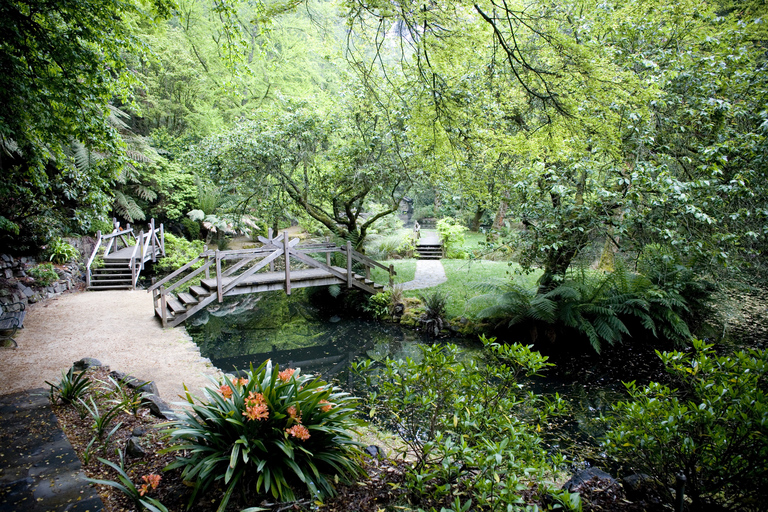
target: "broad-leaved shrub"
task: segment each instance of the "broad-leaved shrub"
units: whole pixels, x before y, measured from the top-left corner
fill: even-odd
[[[485,345],[485,360],[480,364],[473,359],[465,360],[456,345],[421,347],[421,359],[387,360],[381,364],[371,361],[355,364],[353,370],[371,390],[367,404],[370,416],[384,427],[392,429],[401,439],[413,463],[406,471],[406,483],[412,504],[437,510],[529,510],[528,505],[553,498],[568,507],[578,508],[579,498],[557,489],[550,480],[563,459],[545,453],[539,434],[548,414],[563,404],[558,400],[548,402],[522,390],[518,380],[524,375],[534,375],[549,365],[544,357],[523,344],[505,345],[481,338]]]
[[[691,510],[709,510],[712,505],[718,505],[726,510],[752,511],[765,510],[765,498],[768,494],[768,354],[763,350],[740,351],[726,356],[717,356],[710,345],[695,339],[693,354],[676,351],[657,353],[676,380],[676,387],[655,383],[641,387],[632,382],[626,384],[631,399],[615,404],[610,420],[612,427],[605,439],[606,451],[633,471],[649,474],[661,482],[660,489],[665,490],[674,483],[676,474],[682,473],[687,479],[685,491],[691,502]]]

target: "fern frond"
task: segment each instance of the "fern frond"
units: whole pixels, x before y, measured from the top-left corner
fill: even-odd
[[[145,185],[138,184],[134,186],[134,190],[140,198],[151,202],[156,200],[158,196],[157,193]]]
[[[115,191],[115,202],[114,209],[120,216],[131,222],[135,222],[138,220],[145,220],[146,218],[145,214],[138,204],[135,201],[132,197],[126,195],[119,191]]]

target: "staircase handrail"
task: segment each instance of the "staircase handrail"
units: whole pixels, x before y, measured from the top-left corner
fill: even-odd
[[[102,243],[103,238],[100,229],[97,233],[97,240],[93,250],[87,262],[86,267],[86,286],[89,287],[91,279],[91,270],[93,262],[98,253],[98,249],[99,249]]]

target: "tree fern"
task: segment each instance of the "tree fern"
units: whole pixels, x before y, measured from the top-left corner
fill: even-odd
[[[119,191],[115,191],[115,200],[114,209],[120,216],[132,223],[138,220],[145,220],[146,216],[141,208],[132,197],[126,195]]]

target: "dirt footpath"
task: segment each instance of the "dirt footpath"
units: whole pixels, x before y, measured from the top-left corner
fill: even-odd
[[[197,347],[183,328],[169,328],[164,330],[153,314],[152,295],[143,290],[106,291],[69,293],[28,306],[24,327],[15,336],[19,348],[0,350],[0,395],[46,386],[45,381],[58,382],[62,371],[67,369],[76,361],[85,357],[93,357],[114,369],[142,379],[155,381],[161,398],[176,408],[174,404],[184,392],[182,384],[186,384],[193,393],[199,396],[203,387],[212,385],[206,375],[218,376],[220,372],[201,356]]]

